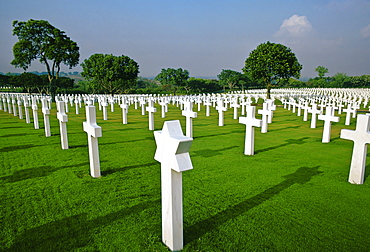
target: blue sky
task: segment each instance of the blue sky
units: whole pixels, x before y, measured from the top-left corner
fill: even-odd
[[[17,41],[17,37],[12,36],[12,20],[26,21],[30,19],[45,20],[66,33],[80,48],[80,63],[94,53],[99,53],[130,56],[140,65],[140,76],[147,77],[155,76],[164,68],[180,68],[187,69],[191,76],[217,76],[223,68],[240,71],[250,52],[260,44],[269,41],[283,44],[291,48],[303,66],[302,77],[314,77],[318,74],[313,70],[321,64],[329,69],[328,77],[340,72],[353,76],[357,75],[370,74],[370,0],[265,0],[247,1],[231,0],[227,1],[213,0],[154,0],[150,1],[136,0],[59,0],[0,0],[0,72],[23,72],[8,63],[13,59],[12,47]],[[28,71],[45,71],[45,67],[34,61]],[[81,71],[81,66],[70,69],[63,67],[62,71]]]

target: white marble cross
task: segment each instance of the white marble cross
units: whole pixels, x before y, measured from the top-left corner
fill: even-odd
[[[5,96],[4,95],[2,99],[3,103],[3,108],[4,112],[7,112],[7,105],[6,101],[7,101]]]
[[[13,115],[16,116],[17,116],[16,101],[14,96],[12,96],[12,101],[13,111]]]
[[[95,106],[86,106],[86,121],[83,122],[83,129],[88,135],[89,161],[90,159],[90,175],[95,178],[97,178],[101,176],[100,167],[99,152],[98,143],[98,137],[102,137],[102,131],[101,127],[96,124],[96,113]]]
[[[254,127],[261,127],[262,125],[262,120],[256,119],[255,116],[255,107],[253,106],[248,106],[246,107],[247,111],[247,116],[245,117],[239,117],[239,123],[245,124],[246,126],[245,145],[244,154],[247,155],[254,155]]]
[[[30,119],[29,108],[29,103],[28,98],[29,97],[25,96],[23,97],[24,101],[24,104],[23,102],[25,109],[25,111],[26,123],[30,123]]]
[[[66,95],[63,97],[62,98],[64,102],[65,108],[65,112],[68,113],[69,111],[68,100],[69,100],[67,96]]]
[[[115,102],[113,97],[111,97],[108,99],[110,106],[111,104],[111,112],[114,112],[114,106]]]
[[[189,137],[193,137],[193,128],[192,119],[197,117],[197,112],[193,112],[193,103],[190,101],[186,101],[185,103],[185,107],[183,111],[182,110],[182,115],[186,117],[186,136]]]
[[[154,130],[154,113],[156,112],[156,108],[154,107],[154,103],[152,99],[149,99],[149,103],[147,108],[146,106],[146,111],[150,112],[149,113],[149,130]]]
[[[46,137],[50,137],[51,135],[50,126],[50,122],[49,118],[50,112],[46,98],[42,98],[42,112],[44,116],[44,125],[45,135]]]
[[[316,128],[317,116],[318,115],[320,115],[322,113],[320,109],[317,108],[317,104],[315,103],[313,103],[311,108],[307,110],[309,111],[308,112],[312,114],[311,119],[310,129],[311,128]]]
[[[68,116],[65,112],[65,106],[64,101],[57,101],[57,111],[58,109],[57,115],[58,121],[59,119],[60,129],[61,143],[62,149],[69,149],[68,144],[67,127],[66,123],[68,122]]]
[[[346,109],[343,109],[343,112],[346,112],[346,116],[345,125],[350,125],[351,118],[351,114],[355,115],[356,114],[356,110],[349,102],[348,105]]]
[[[262,120],[261,133],[267,133],[268,129],[268,117],[271,113],[270,109],[269,111],[268,109],[268,105],[265,101],[263,104],[263,108],[262,110],[258,110],[258,114],[261,114],[262,116]]]
[[[127,115],[129,106],[128,105],[125,99],[123,97],[122,100],[122,104],[120,104],[120,106],[122,110],[123,125],[124,124],[128,124]]]
[[[156,131],[154,132],[157,148],[154,159],[161,163],[161,186],[162,208],[162,237],[163,243],[167,245],[172,251],[180,251],[183,247],[183,219],[182,196],[182,172],[193,168],[189,153],[192,142],[192,138],[183,135],[179,120],[165,121],[162,131]]]
[[[338,109],[338,114],[342,114],[342,109],[344,106],[341,101],[340,102],[339,101],[337,105]]]
[[[145,115],[145,110],[146,100],[143,98],[141,98],[140,101],[140,105],[142,109],[142,115]]]
[[[249,103],[248,102],[243,99],[245,98],[241,98],[240,102],[241,110],[241,115],[245,115],[245,111],[247,105],[248,106],[251,104]]]
[[[302,101],[300,98],[297,105],[298,112],[297,110],[297,116],[301,116],[302,102]]]
[[[8,113],[11,114],[12,112],[12,108],[11,101],[9,96],[7,96],[7,101],[8,109]]]
[[[308,112],[310,108],[310,106],[309,106],[307,101],[305,101],[303,106],[302,107],[303,111],[304,109],[303,117],[303,121],[308,121]]]
[[[268,117],[268,123],[272,123],[273,113],[273,111],[277,110],[276,109],[276,105],[274,104],[274,100],[270,99],[266,99],[265,101],[267,104],[267,110],[269,110]]]
[[[334,113],[333,108],[328,106],[327,108],[326,106],[326,114],[324,115],[319,115],[318,118],[320,120],[324,120],[324,126],[322,138],[322,143],[329,143],[330,141],[331,127],[331,123],[334,122],[339,122],[340,118],[341,117],[334,116]]]
[[[218,126],[224,126],[224,112],[227,111],[227,107],[223,105],[225,104],[224,103],[222,99],[219,99],[217,102],[216,110],[218,111],[219,115],[219,121]]]
[[[344,129],[341,130],[340,138],[354,141],[354,145],[352,155],[350,170],[349,179],[348,181],[353,184],[363,184],[366,165],[367,146],[370,142],[370,115],[359,114],[357,117],[356,130],[352,130]]]
[[[211,103],[209,98],[206,98],[205,102],[204,100],[204,104],[206,107],[206,116],[209,117],[210,115],[210,106],[213,104]]]
[[[168,101],[166,99],[162,99],[159,103],[159,104],[161,107],[161,114],[162,118],[165,118],[166,116],[167,109],[168,105]]]
[[[33,115],[34,127],[35,129],[39,129],[38,112],[38,108],[37,101],[35,96],[32,96],[32,105]]]
[[[231,104],[231,107],[235,109],[234,110],[233,119],[238,119],[238,108],[241,106],[238,104],[238,100],[236,99],[235,98]]]
[[[78,98],[76,97],[74,101],[75,105],[75,113],[78,114],[79,114],[79,110],[81,103],[81,102],[80,98]]]
[[[19,119],[23,119],[22,104],[21,98],[19,96],[17,99],[18,109]]]
[[[108,104],[106,100],[106,98],[103,98],[100,103],[102,107],[103,113],[103,120],[108,120],[107,110]]]

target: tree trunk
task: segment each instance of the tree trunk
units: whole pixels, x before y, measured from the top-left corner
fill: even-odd
[[[271,91],[272,85],[271,84],[267,84],[266,86],[267,90],[267,99],[271,99]]]

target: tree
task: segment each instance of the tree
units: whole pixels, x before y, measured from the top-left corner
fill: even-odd
[[[328,69],[322,66],[319,66],[315,68],[315,71],[319,74],[317,75],[321,78],[324,77],[325,74],[328,73]]]
[[[57,85],[59,89],[63,89],[66,94],[67,90],[68,89],[72,89],[74,86],[74,80],[70,78],[66,77],[60,77],[57,82]]]
[[[228,70],[222,69],[221,73],[218,75],[217,76],[219,80],[219,82],[224,89],[224,93],[225,91],[225,87],[228,87],[230,90],[231,91],[239,85],[242,86],[242,90],[244,91],[244,87],[249,81],[248,82],[248,78],[246,75],[236,71],[232,70]]]
[[[21,74],[13,77],[13,82],[15,86],[24,88],[27,92],[27,93],[31,93],[34,89],[40,88],[42,85],[42,79],[38,75],[31,73],[25,72]]]
[[[162,69],[160,73],[155,77],[155,80],[159,80],[162,85],[163,86],[167,87],[172,90],[175,96],[178,90],[178,89],[182,87],[188,92],[190,91],[190,86],[188,86],[188,82],[187,81],[189,77],[189,73],[187,70],[183,70],[182,68],[175,69],[171,68],[166,68],[168,69]]]
[[[9,76],[1,74],[0,75],[0,88],[3,87],[5,87],[9,85],[10,84],[9,80]]]
[[[330,84],[330,87],[341,88],[349,88],[353,87],[351,82],[351,78],[345,73],[336,73],[332,78],[332,80]]]
[[[261,44],[250,53],[248,58],[246,59],[244,68],[242,69],[244,73],[248,75],[252,80],[263,83],[267,90],[267,98],[270,99],[270,92],[271,88],[276,87],[293,77],[298,79],[300,77],[300,73],[302,66],[298,61],[295,55],[291,50],[291,49],[281,44],[270,43],[269,41]]]
[[[54,100],[56,85],[55,80],[59,78],[60,67],[62,63],[70,67],[71,68],[77,65],[79,61],[79,48],[76,42],[72,41],[69,37],[65,35],[65,32],[58,29],[53,26],[47,21],[30,19],[27,22],[13,21],[13,35],[17,36],[18,40],[13,47],[14,58],[10,63],[16,67],[21,67],[26,71],[33,61],[37,59],[46,66],[50,86],[49,90]]]
[[[113,95],[115,93],[124,91],[135,86],[137,77],[139,72],[139,65],[134,60],[127,56],[115,56],[111,54],[93,54],[81,64],[83,71],[81,75],[92,82],[92,87],[95,89],[100,89]]]

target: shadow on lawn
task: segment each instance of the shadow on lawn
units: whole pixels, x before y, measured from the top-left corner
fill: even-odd
[[[276,149],[282,147],[290,145],[297,145],[304,144],[306,139],[309,139],[309,137],[303,137],[305,138],[295,139],[289,139],[285,140],[286,143],[276,146],[275,146],[260,150],[256,150],[255,152],[256,154],[259,153]]]
[[[89,220],[87,214],[79,214],[55,221],[27,230],[16,238],[12,247],[0,251],[4,252],[17,251],[38,251],[73,251],[76,249],[81,248],[89,244],[94,244],[93,236],[90,234],[97,228],[111,223],[130,215],[138,215],[138,213],[152,207],[157,207],[160,203],[160,199],[156,200],[143,202],[134,206],[125,208],[115,212]],[[127,232],[126,230],[122,230],[122,232]]]
[[[289,129],[297,129],[301,127],[302,126],[297,125],[299,126],[292,126],[281,128],[268,130],[271,131],[279,131]]]
[[[124,171],[131,169],[139,168],[143,167],[156,165],[160,163],[157,162],[154,162],[150,163],[136,165],[133,165],[120,168],[111,169],[103,171],[101,171],[103,177],[104,176],[109,175],[115,173],[115,172]]]
[[[220,149],[213,150],[211,149],[207,149],[196,151],[194,151],[195,155],[191,155],[192,157],[197,156],[206,157],[204,158],[218,156],[222,154],[223,151],[229,150],[231,149],[241,147],[239,146],[229,146],[231,147],[227,147]]]
[[[21,145],[15,146],[11,146],[0,148],[0,152],[4,152],[15,151],[22,149],[26,149],[36,147],[43,146],[45,145],[39,145],[30,144],[26,145]]]
[[[195,139],[207,137],[216,137],[222,135],[228,135],[232,133],[230,132],[228,133],[222,133],[210,135],[201,136],[197,136],[193,137]]]
[[[99,143],[99,145],[110,145],[126,143],[137,142],[149,140],[155,139],[152,137],[147,137],[143,139],[138,139],[123,141],[119,141],[103,143]],[[88,147],[88,143],[81,145],[73,145],[68,147],[71,148],[73,149],[76,148],[86,148]]]
[[[298,169],[295,173],[284,176],[285,180],[278,184],[250,198],[245,201],[239,203],[209,218],[199,222],[189,227],[185,228],[184,233],[185,244],[191,243],[193,241],[198,239],[207,233],[217,228],[222,225],[228,221],[237,217],[243,214],[253,208],[258,206],[268,200],[282,192],[284,190],[297,183],[300,184],[304,184],[310,181],[312,177],[323,172],[317,170],[321,166],[311,167],[302,167]]]
[[[0,177],[0,180],[4,180],[6,184],[7,183],[12,183],[34,178],[43,177],[47,176],[56,171],[59,170],[66,168],[77,167],[82,166],[89,165],[89,161],[84,163],[76,164],[77,165],[65,166],[57,167],[49,166],[45,166],[35,167],[17,171],[13,173],[14,174],[8,176]]]

